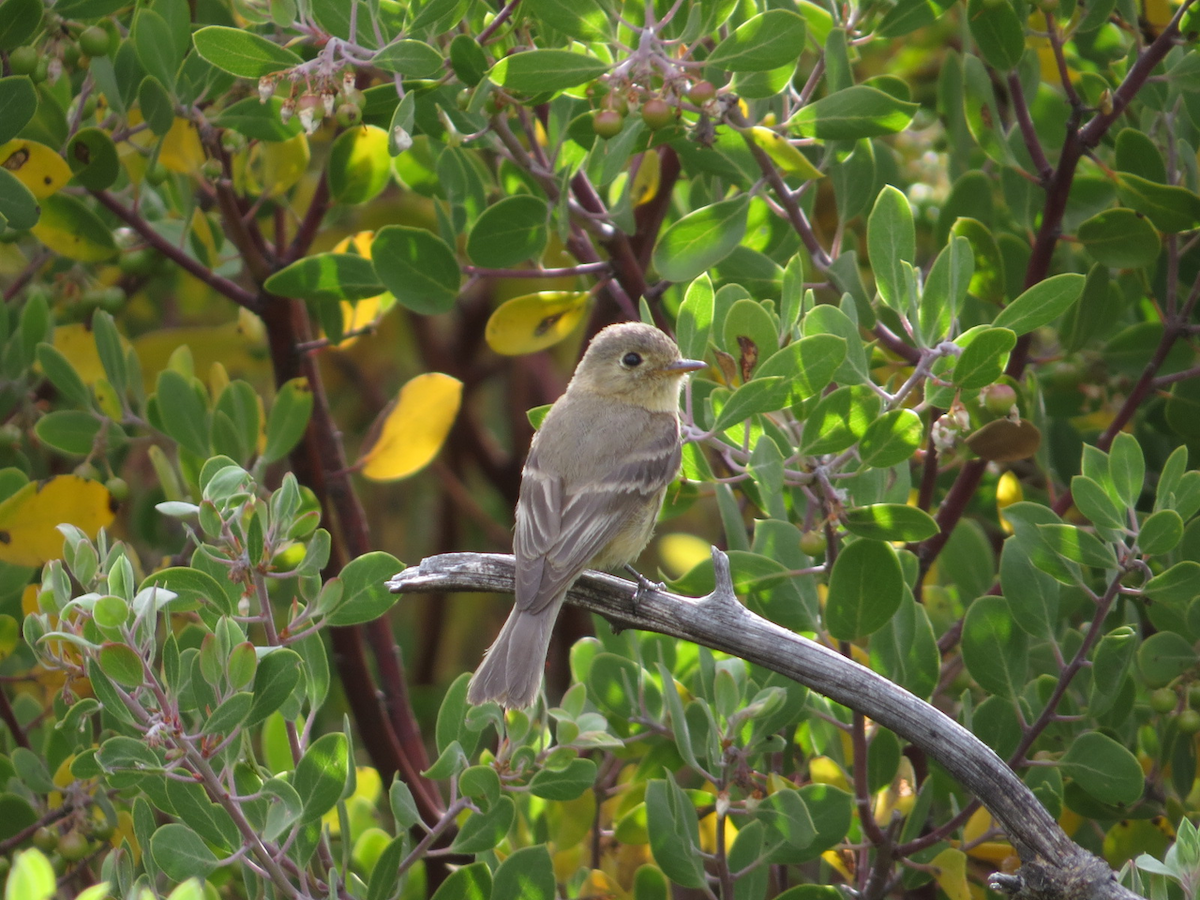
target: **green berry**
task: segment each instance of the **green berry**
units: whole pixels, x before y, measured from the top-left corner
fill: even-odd
[[[623,119],[617,111],[612,109],[600,109],[593,117],[593,131],[601,138],[608,139],[615,136],[621,132],[623,125]]]
[[[1155,690],[1150,694],[1149,702],[1151,709],[1160,714],[1167,714],[1172,712],[1177,708],[1178,698],[1174,690],[1164,687]]]
[[[72,862],[82,859],[90,852],[90,843],[85,835],[77,830],[72,830],[62,837],[59,841],[57,850],[60,856],[65,860]]]
[[[105,481],[105,487],[116,502],[123,502],[128,499],[130,492],[129,485],[124,479],[115,476]]]
[[[38,849],[46,853],[52,852],[57,848],[59,841],[59,836],[56,830],[44,826],[38,828],[32,836],[32,843]]]
[[[111,48],[111,41],[109,33],[103,28],[97,25],[93,25],[83,30],[79,37],[79,48],[86,55],[90,57],[107,56]]]
[[[1182,733],[1191,735],[1200,732],[1200,712],[1190,708],[1186,708],[1179,713],[1175,720],[1177,727]]]
[[[714,99],[716,95],[716,90],[713,84],[706,80],[701,80],[690,87],[687,93],[688,100],[697,105],[702,105]]]
[[[344,102],[337,107],[335,115],[337,123],[342,127],[347,128],[355,126],[361,123],[362,117],[362,110],[358,105],[348,102]]]
[[[802,552],[811,557],[818,557],[823,556],[827,548],[827,541],[825,536],[820,530],[811,530],[803,533],[800,538],[799,545]]]
[[[1194,683],[1189,686],[1187,699],[1190,706],[1195,708],[1200,706],[1200,683]]]
[[[664,127],[671,122],[673,116],[671,107],[666,101],[657,97],[646,100],[641,106],[641,115],[644,122],[648,127],[654,130]]]
[[[36,70],[39,59],[37,48],[26,45],[15,48],[9,55],[9,67],[12,75],[30,75]]]
[[[1001,416],[1007,415],[1017,400],[1017,393],[1009,384],[997,383],[988,387],[985,392],[984,399],[985,408],[994,415]]]
[[[47,79],[49,72],[49,59],[44,56],[39,56],[34,71],[29,75],[34,84],[43,82]]]

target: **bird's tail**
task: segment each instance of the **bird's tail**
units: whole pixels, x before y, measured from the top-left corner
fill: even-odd
[[[469,683],[467,701],[476,705],[492,700],[507,708],[523,708],[533,705],[540,689],[552,631],[559,604],[550,604],[549,608],[535,614],[514,609]]]

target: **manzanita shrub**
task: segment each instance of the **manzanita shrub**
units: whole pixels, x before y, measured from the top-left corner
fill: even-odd
[[[0,677],[0,867],[9,870],[6,898],[94,897],[609,897],[834,898],[847,885],[867,896],[978,896],[988,873],[1015,863],[1006,835],[921,746],[763,667],[663,636],[596,628],[552,664],[548,703],[525,713],[465,705],[466,674],[500,622],[463,597],[395,603],[385,579],[436,550],[504,550],[535,411],[557,396],[585,338],[612,320],[644,318],[674,332],[685,355],[710,361],[685,393],[685,464],[646,568],[686,595],[713,590],[708,542],[727,549],[740,599],[769,620],[825,643],[954,717],[1009,764],[1067,833],[1149,897],[1194,897],[1200,878],[1196,737],[1200,730],[1200,314],[1200,56],[1193,0],[694,0],[147,0],[4,0],[0,7]]]

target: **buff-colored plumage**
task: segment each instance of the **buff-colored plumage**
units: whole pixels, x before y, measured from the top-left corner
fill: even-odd
[[[567,590],[585,568],[612,568],[634,561],[649,540],[667,487],[678,471],[681,455],[678,401],[683,375],[705,364],[682,358],[675,343],[659,329],[639,323],[623,323],[601,330],[591,342],[563,396],[552,406],[534,440],[523,471],[515,527],[516,590],[514,609],[469,685],[468,700],[476,704],[493,699],[509,709],[530,706],[538,695],[553,626]]]

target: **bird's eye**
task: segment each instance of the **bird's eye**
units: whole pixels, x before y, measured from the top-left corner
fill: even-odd
[[[627,368],[634,368],[641,364],[643,360],[641,355],[635,352],[629,352],[622,357],[621,362],[622,365]]]

